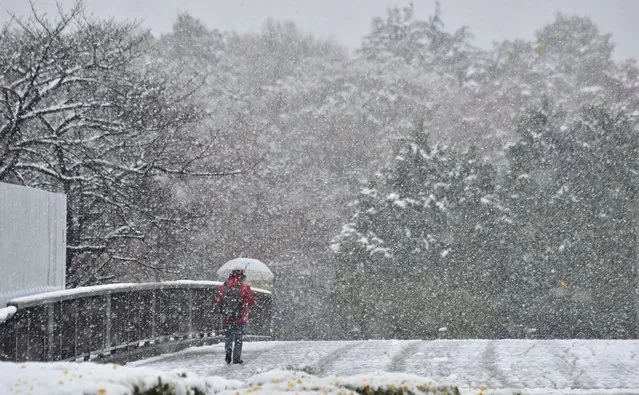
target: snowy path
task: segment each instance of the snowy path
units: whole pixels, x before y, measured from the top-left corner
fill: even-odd
[[[372,341],[332,341],[317,342],[307,341],[285,342],[245,342],[243,356],[246,365],[226,365],[223,360],[223,345],[191,349],[134,363],[130,365],[155,367],[164,370],[185,369],[203,376],[220,376],[230,379],[245,380],[257,374],[276,369],[304,371],[322,377],[337,375],[342,376],[379,372],[404,372],[430,378],[440,383],[457,385],[462,389],[479,388],[483,385],[492,388],[529,389],[528,393],[639,393],[639,340],[492,340]]]

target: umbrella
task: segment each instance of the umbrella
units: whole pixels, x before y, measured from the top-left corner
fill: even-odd
[[[232,270],[244,270],[247,281],[266,280],[272,280],[274,276],[270,269],[262,262],[256,259],[248,258],[237,258],[227,262],[217,270],[217,274],[223,278],[227,278],[230,274]]]

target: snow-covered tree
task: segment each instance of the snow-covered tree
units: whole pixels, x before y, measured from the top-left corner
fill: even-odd
[[[547,102],[543,106],[525,113],[518,130],[521,139],[509,149],[508,200],[518,232],[516,242],[518,252],[510,270],[518,274],[516,282],[520,289],[512,292],[513,305],[521,323],[536,328],[540,335],[546,337],[628,337],[636,331],[636,313],[633,307],[636,280],[636,154],[639,141],[636,126],[625,114],[598,107],[586,108],[574,122],[567,122],[567,117]]]
[[[488,53],[477,52],[473,58],[470,76],[464,87],[464,92],[471,97],[463,104],[462,111],[466,120],[473,122],[466,127],[469,135],[476,137],[477,143],[488,153],[494,156],[505,143],[516,138],[513,134],[518,117],[530,104],[542,100],[546,95],[561,104],[569,116],[576,115],[583,105],[601,105],[632,108],[637,107],[637,74],[632,72],[632,62],[617,64],[612,59],[613,46],[610,35],[601,33],[595,24],[588,18],[558,14],[553,22],[539,29],[533,41],[518,40],[499,43]]]
[[[414,12],[414,6],[412,3],[401,9],[394,7],[388,9],[386,19],[377,17],[373,19],[370,33],[364,39],[362,45],[358,52],[368,60],[385,63],[399,57],[407,64],[423,70],[427,70],[455,77],[455,81],[461,83],[465,78],[471,60],[469,54],[472,50],[469,41],[472,37],[467,27],[463,27],[453,33],[445,32],[440,6],[437,2],[435,12],[427,21],[415,19]]]
[[[155,68],[148,60],[154,57],[151,36],[135,24],[93,20],[83,14],[81,6],[77,5],[53,22],[37,14],[6,28],[0,41],[0,166],[0,180],[38,187],[67,194],[67,285],[74,286],[101,281],[119,275],[132,275],[131,265],[152,271],[176,270],[180,267],[161,251],[170,251],[171,238],[185,238],[184,224],[202,214],[178,202],[171,190],[167,179],[193,174],[212,175],[217,173],[197,167],[199,161],[208,155],[208,141],[189,134],[189,127],[202,116],[198,107],[184,100],[192,87],[174,84],[170,69]],[[166,229],[172,230],[170,239]]]
[[[361,192],[355,206],[355,213],[332,244],[335,252],[332,300],[337,320],[347,332],[360,333],[364,336],[393,337],[436,336],[438,327],[447,326],[454,336],[487,336],[493,329],[491,317],[497,316],[496,308],[491,310],[503,281],[500,270],[504,262],[499,256],[503,240],[497,230],[504,215],[497,196],[494,171],[471,151],[461,154],[436,144],[430,146],[426,133],[419,126],[410,137],[403,140],[390,167],[379,173]]]

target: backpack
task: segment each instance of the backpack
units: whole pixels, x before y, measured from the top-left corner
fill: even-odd
[[[235,286],[228,286],[225,282],[224,287],[224,296],[222,302],[221,311],[223,316],[228,317],[238,318],[242,316],[243,312],[243,305],[241,295],[240,285],[239,283]]]

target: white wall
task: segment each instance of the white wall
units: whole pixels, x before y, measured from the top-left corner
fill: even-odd
[[[0,183],[0,308],[4,307],[10,298],[63,289],[65,285],[66,233],[66,198],[64,194],[52,193],[36,189],[4,183]]]

